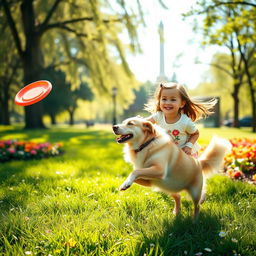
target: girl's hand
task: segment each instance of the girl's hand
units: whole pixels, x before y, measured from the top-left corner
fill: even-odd
[[[186,153],[186,154],[191,155],[192,149],[189,147],[186,146],[181,149]]]

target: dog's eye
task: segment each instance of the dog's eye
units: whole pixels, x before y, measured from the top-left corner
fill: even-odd
[[[127,123],[127,125],[134,125],[134,123],[130,121],[130,122]]]

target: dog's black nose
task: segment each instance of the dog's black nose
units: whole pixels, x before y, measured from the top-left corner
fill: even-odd
[[[117,124],[116,126],[115,124],[112,128],[114,132],[117,132],[118,128]]]

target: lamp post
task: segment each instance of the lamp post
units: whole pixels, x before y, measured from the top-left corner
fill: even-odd
[[[113,124],[114,126],[117,122],[116,121],[116,103],[117,89],[116,87],[113,87],[112,90],[113,105]]]

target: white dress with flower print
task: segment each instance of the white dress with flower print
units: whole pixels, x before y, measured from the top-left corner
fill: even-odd
[[[188,141],[190,134],[196,133],[197,129],[197,128],[195,124],[187,115],[183,114],[182,113],[180,118],[176,123],[170,124],[166,122],[163,112],[159,111],[150,116],[150,118],[153,118],[157,124],[165,130],[172,138],[175,144],[176,144],[181,148],[183,148]],[[192,149],[192,154],[193,154],[197,153],[200,148],[199,144],[195,143],[193,148]]]

